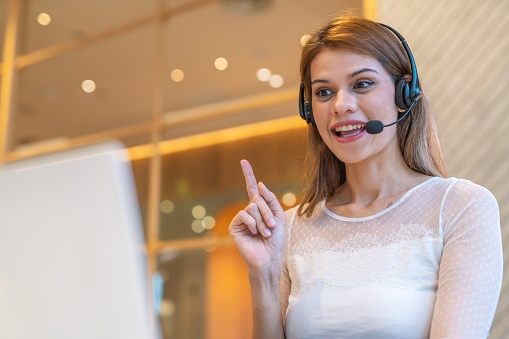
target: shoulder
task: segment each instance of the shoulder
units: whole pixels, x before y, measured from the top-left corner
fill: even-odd
[[[493,194],[486,188],[469,180],[452,177],[447,178],[435,177],[418,187],[419,197],[423,198],[426,196],[438,203],[439,202],[443,208],[451,205],[464,207],[472,203],[479,202],[490,204],[497,204],[496,200]]]
[[[311,224],[316,223],[319,218],[323,216],[324,212],[322,207],[323,201],[318,203],[315,208],[311,216],[301,215],[300,216],[298,212],[300,205],[291,208],[285,211],[287,218],[287,225],[289,229],[296,225],[307,225]]]
[[[297,214],[299,206],[295,206],[289,209],[285,210],[285,213],[287,217],[287,220],[290,220],[294,218]]]
[[[465,207],[470,204],[477,203],[492,205],[498,205],[496,199],[492,193],[486,188],[469,180],[465,179],[450,178],[445,180],[450,181],[449,188],[447,191],[447,195],[444,203],[450,204],[454,204]]]
[[[489,229],[495,232],[500,232],[500,222],[499,207],[496,198],[488,189],[469,180],[452,178],[452,182],[442,202],[441,213],[442,226],[446,233],[450,235],[457,231],[465,232],[467,230],[478,232]]]
[[[287,231],[293,224],[294,220],[297,215],[298,217],[298,210],[299,206],[296,206],[289,209],[285,210],[286,217]]]
[[[300,205],[291,208],[285,211],[287,219],[286,230],[286,255],[288,254],[288,250],[303,241],[317,232],[322,226],[324,224],[321,219],[325,217],[322,206],[322,201],[316,205],[316,206],[311,216],[301,215],[298,212]]]
[[[287,218],[287,222],[288,228],[291,228],[294,224],[296,220],[300,220],[306,216],[302,215],[299,215],[298,212],[300,205],[295,206],[285,211],[286,216]]]

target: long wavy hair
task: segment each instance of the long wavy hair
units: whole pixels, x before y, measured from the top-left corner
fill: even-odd
[[[378,23],[361,17],[342,15],[333,18],[327,24],[313,32],[302,50],[300,68],[301,79],[305,88],[305,96],[310,98],[311,92],[310,65],[315,56],[325,49],[344,49],[357,53],[370,56],[378,60],[391,76],[394,82],[411,73],[411,67],[407,55],[398,38],[390,31]],[[428,175],[443,177],[448,176],[439,140],[433,112],[427,96],[421,86],[421,98],[414,106],[410,115],[397,125],[397,135],[399,146],[405,162],[411,170]],[[345,164],[333,154],[324,142],[315,126],[309,124],[308,131],[308,147],[305,165],[305,183],[302,202],[298,209],[298,215],[311,216],[317,204],[328,196],[333,196],[337,190],[346,180]]]

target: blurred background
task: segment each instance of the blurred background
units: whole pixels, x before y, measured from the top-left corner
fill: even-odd
[[[284,207],[294,206],[298,201],[307,128],[298,115],[297,102],[299,81],[298,66],[302,38],[339,11],[347,11],[386,23],[394,27],[406,38],[415,57],[420,79],[434,105],[450,175],[469,179],[490,189],[499,201],[504,244],[509,241],[509,180],[509,142],[507,138],[509,99],[505,92],[509,84],[509,0],[396,1],[288,0],[0,0],[0,163],[6,163],[111,138],[119,139],[129,148],[143,217],[151,270],[164,280],[159,317],[165,339],[182,338],[247,338],[251,329],[250,302],[246,268],[227,232],[230,219],[248,201],[239,162],[243,157],[252,163],[258,180],[264,181],[277,195]],[[509,286],[507,275],[490,338],[505,338],[509,332]]]

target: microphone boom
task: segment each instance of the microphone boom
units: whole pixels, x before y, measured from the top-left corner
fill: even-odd
[[[366,123],[365,128],[366,132],[370,134],[378,134],[382,132],[385,127],[388,127],[398,123],[404,119],[410,112],[414,105],[420,98],[420,96],[419,95],[412,103],[405,113],[396,121],[392,123],[385,125],[379,120],[371,120]]]

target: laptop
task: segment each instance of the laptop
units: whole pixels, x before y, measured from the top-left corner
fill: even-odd
[[[110,141],[21,161],[0,167],[0,338],[19,339],[114,339],[159,339],[161,334],[151,304],[149,277],[142,226],[131,167],[127,152],[119,142]]]

